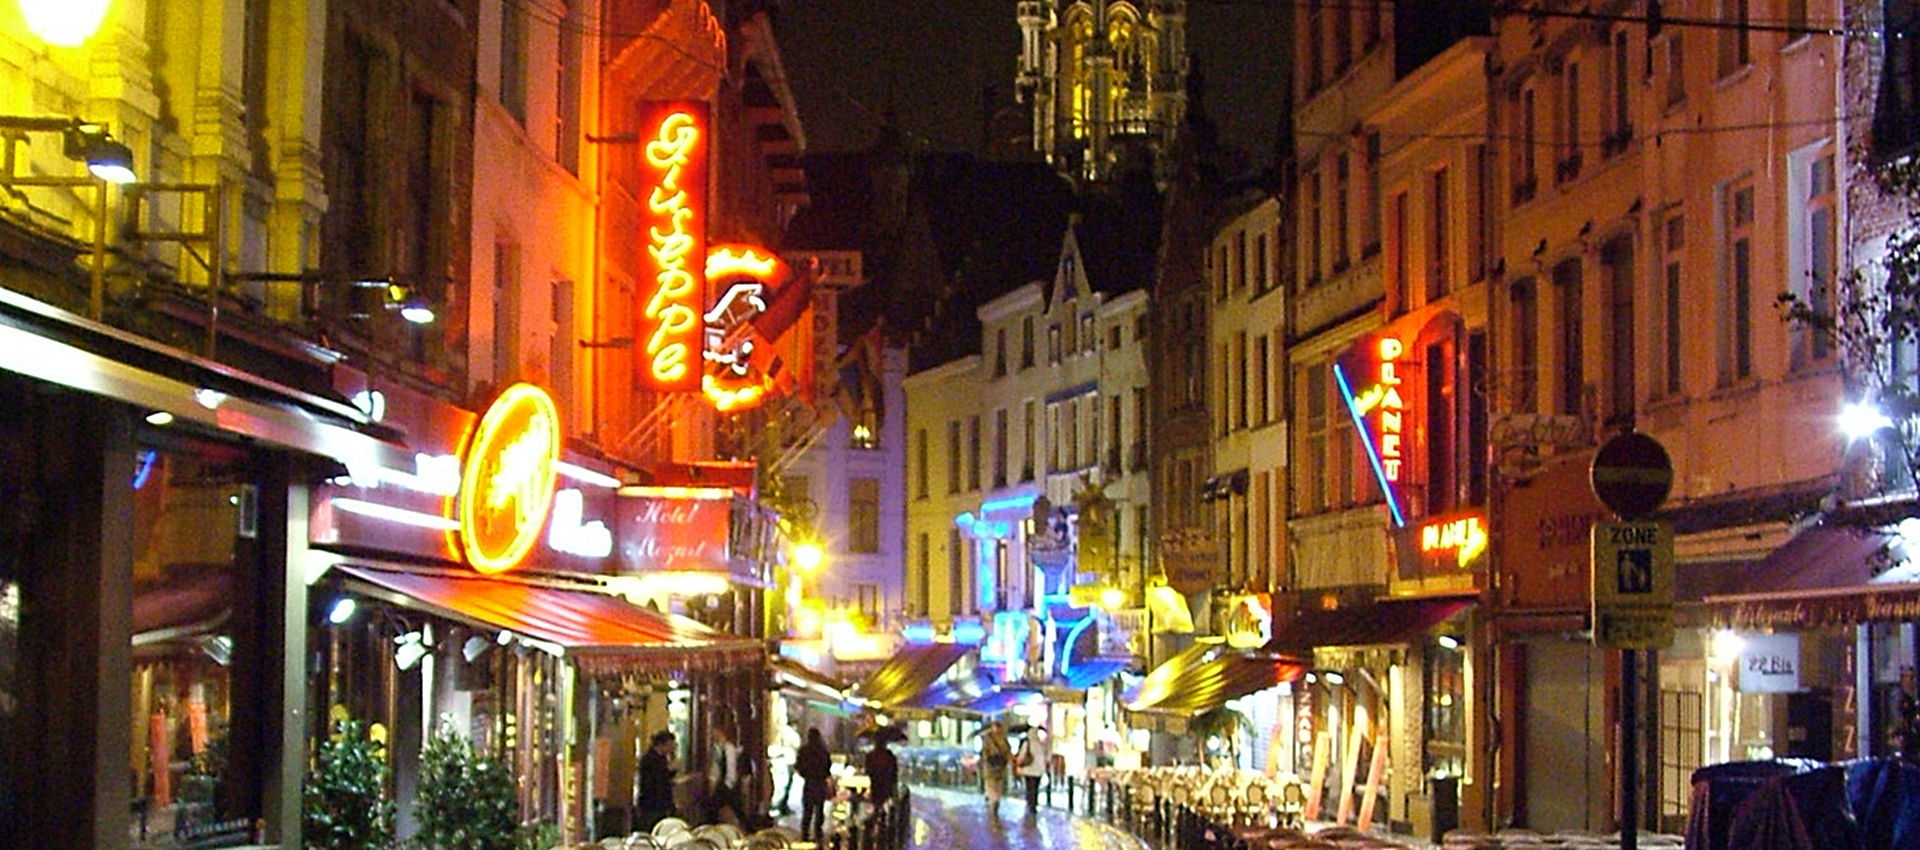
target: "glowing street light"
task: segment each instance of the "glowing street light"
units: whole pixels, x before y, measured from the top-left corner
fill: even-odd
[[[78,47],[96,32],[103,21],[109,5],[109,0],[18,0],[20,9],[29,29],[49,45],[60,47]]]
[[[805,575],[811,575],[820,567],[824,560],[824,551],[819,543],[812,541],[797,542],[792,548],[790,554],[794,567],[801,573]]]
[[[1862,402],[1853,402],[1844,405],[1837,418],[1838,424],[1843,434],[1851,440],[1870,437],[1879,430],[1893,426],[1893,421],[1875,405]]]

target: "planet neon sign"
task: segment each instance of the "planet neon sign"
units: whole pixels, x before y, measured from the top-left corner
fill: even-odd
[[[1401,368],[1406,349],[1405,343],[1397,337],[1383,336],[1374,345],[1374,358],[1366,367],[1373,382],[1357,391],[1338,361],[1333,366],[1335,380],[1357,429],[1361,433],[1370,464],[1380,484],[1395,527],[1404,527],[1407,521],[1399,503],[1397,488],[1403,477],[1406,461],[1405,429],[1407,405],[1402,390],[1404,381]]]
[[[467,561],[480,573],[495,574],[516,567],[538,542],[554,501],[561,432],[558,410],[550,396],[538,386],[522,383],[509,386],[480,419],[466,450],[457,501],[458,536]]]

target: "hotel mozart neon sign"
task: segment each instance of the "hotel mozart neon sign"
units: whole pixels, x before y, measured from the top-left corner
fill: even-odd
[[[656,102],[643,106],[642,168],[652,182],[645,209],[647,258],[652,280],[642,288],[645,299],[635,338],[643,351],[639,359],[639,379],[644,386],[655,391],[688,391],[700,389],[704,370],[702,309],[705,279],[705,197],[707,189],[707,126],[705,105],[697,102]]]

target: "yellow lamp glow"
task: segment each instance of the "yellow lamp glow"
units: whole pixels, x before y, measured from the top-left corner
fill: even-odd
[[[1122,608],[1126,601],[1126,592],[1113,586],[1103,589],[1100,596],[1102,607],[1111,610]]]
[[[19,7],[30,31],[51,46],[76,47],[81,45],[97,31],[103,21],[109,5],[109,0],[19,0]]]
[[[812,574],[820,567],[824,559],[824,550],[817,542],[808,541],[795,544],[792,548],[791,555],[793,564],[802,574]]]

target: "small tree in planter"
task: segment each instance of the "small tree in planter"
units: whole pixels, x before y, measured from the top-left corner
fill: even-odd
[[[518,805],[514,780],[503,760],[477,757],[468,741],[448,722],[443,720],[422,752],[420,785],[416,811],[421,826],[416,839],[425,847],[441,850],[516,850]]]
[[[380,746],[369,738],[358,722],[342,721],[333,737],[319,746],[303,787],[303,829],[305,844],[311,850],[383,850],[393,844],[395,805],[384,797],[388,769],[380,753]]]

